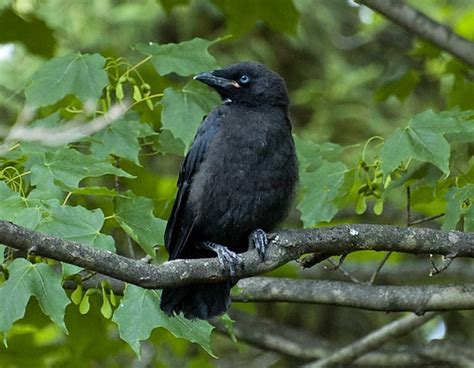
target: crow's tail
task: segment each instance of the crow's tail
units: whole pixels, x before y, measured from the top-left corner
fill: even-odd
[[[231,304],[230,297],[231,282],[223,282],[225,283],[207,284],[202,284],[192,285],[176,288],[163,289],[161,297],[160,308],[168,315],[183,313],[186,318],[191,319],[208,319],[225,313]]]

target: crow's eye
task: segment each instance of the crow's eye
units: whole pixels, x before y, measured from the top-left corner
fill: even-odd
[[[241,75],[239,79],[239,83],[244,85],[249,83],[250,81],[250,77],[246,75]]]

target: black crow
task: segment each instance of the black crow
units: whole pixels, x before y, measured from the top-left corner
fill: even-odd
[[[241,261],[239,254],[246,251],[249,246],[255,246],[263,261],[267,242],[266,232],[273,230],[285,217],[291,204],[298,175],[297,162],[288,114],[289,100],[285,82],[280,76],[262,64],[254,62],[241,62],[221,69],[196,75],[194,79],[206,84],[216,90],[223,100],[223,104],[212,111],[203,121],[182,166],[178,181],[178,191],[165,233],[165,243],[170,255],[169,260],[204,258],[217,256],[225,272],[234,277]],[[224,313],[230,305],[230,289],[235,284],[235,280],[225,282],[202,284],[163,289],[160,308],[169,315],[182,312],[186,318],[208,319]]]

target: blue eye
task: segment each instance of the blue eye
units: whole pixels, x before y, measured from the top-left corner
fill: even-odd
[[[244,85],[250,82],[250,77],[246,75],[242,75],[241,77],[240,75],[239,82],[240,84],[244,84]]]

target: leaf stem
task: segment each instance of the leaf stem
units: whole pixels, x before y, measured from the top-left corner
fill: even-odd
[[[152,56],[150,55],[146,57],[126,71],[122,76],[136,69],[150,60],[151,60]]]
[[[73,194],[72,192],[68,192],[68,193],[65,198],[63,202],[62,206],[65,206],[67,202],[72,195]]]
[[[384,138],[380,136],[374,136],[370,138],[369,138],[364,145],[363,151],[362,154],[362,160],[366,161],[365,160],[365,154],[369,144],[373,141],[376,140],[384,140]]]
[[[130,111],[130,109],[131,109],[138,104],[147,100],[150,100],[154,98],[163,97],[164,94],[162,93],[158,93],[160,94],[156,94],[145,97],[142,99],[133,103],[127,108],[126,112]]]

